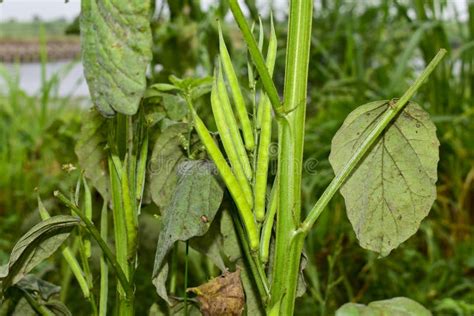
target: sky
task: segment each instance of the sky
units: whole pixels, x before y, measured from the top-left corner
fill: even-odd
[[[69,0],[66,4],[66,0],[4,0],[0,0],[0,22],[8,20],[13,18],[20,21],[27,21],[32,20],[35,16],[39,17],[43,20],[50,20],[60,18],[64,18],[71,20],[79,14],[80,10],[80,0]],[[448,0],[452,3],[455,4],[463,19],[467,18],[466,2],[470,0]],[[286,10],[288,0],[273,0],[274,6],[277,12],[283,12],[279,10]],[[203,8],[207,8],[211,4],[216,2],[218,0],[201,0]],[[270,0],[258,0],[257,2],[259,8],[264,8],[266,3]]]
[[[39,17],[43,20],[48,20],[60,18],[64,18],[71,20],[79,14],[80,10],[80,0],[69,0],[66,4],[65,0],[4,0],[0,5],[0,21],[5,21],[13,18],[19,21],[27,21],[32,20],[35,16]],[[275,6],[279,9],[285,9],[286,7],[287,0],[274,0]],[[201,0],[203,8],[207,8],[211,4],[216,2],[218,0]],[[259,7],[266,6],[263,4],[269,1],[267,0],[257,0]]]
[[[72,21],[80,12],[80,0],[69,0],[66,4],[65,0],[4,0],[0,5],[0,21],[8,20],[13,18],[19,21],[28,21],[33,19],[33,17],[37,16],[44,20],[51,20],[59,18],[65,18]]]

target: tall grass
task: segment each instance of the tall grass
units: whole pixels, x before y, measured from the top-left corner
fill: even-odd
[[[74,164],[76,159],[73,150],[75,139],[80,127],[80,113],[84,110],[81,106],[81,102],[72,97],[72,92],[64,97],[64,92],[60,95],[59,89],[61,81],[72,69],[78,61],[71,62],[47,77],[47,66],[46,39],[44,29],[40,28],[41,54],[41,74],[37,79],[40,83],[40,90],[30,95],[20,87],[20,64],[8,65],[0,64],[0,126],[0,215],[3,219],[0,223],[1,237],[0,251],[10,248],[9,242],[17,239],[22,224],[28,227],[28,218],[38,215],[34,211],[36,207],[35,189],[49,197],[55,188],[60,187],[67,190],[74,180],[64,170],[63,165]]]

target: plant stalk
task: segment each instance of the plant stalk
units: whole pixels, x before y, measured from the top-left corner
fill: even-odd
[[[299,224],[301,208],[301,184],[303,153],[304,129],[306,106],[307,83],[313,7],[313,1],[303,0],[292,0],[290,4],[286,62],[283,112],[286,113],[284,119],[278,120],[279,128],[279,164],[278,168],[279,178],[279,206],[277,212],[275,263],[271,293],[271,303],[269,308],[279,310],[280,315],[292,315],[293,313],[300,260],[304,237],[295,238],[294,234]]]

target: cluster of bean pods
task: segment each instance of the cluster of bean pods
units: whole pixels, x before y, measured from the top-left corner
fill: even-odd
[[[265,92],[260,90],[258,103],[256,91],[256,82],[253,76],[253,66],[249,63],[249,84],[253,97],[253,120],[250,119],[245,100],[219,25],[219,48],[220,54],[214,75],[214,79],[211,92],[211,103],[212,111],[224,152],[222,152],[205,125],[190,102],[188,102],[196,130],[209,155],[214,162],[230,193],[236,205],[246,233],[250,249],[255,252],[260,250],[260,257],[263,262],[267,262],[270,237],[277,206],[276,191],[276,180],[269,199],[267,197],[268,172],[270,159],[269,150],[271,144],[272,130],[272,106]],[[273,73],[277,50],[277,39],[272,20],[271,27],[271,32],[268,42],[266,65],[270,74]],[[262,25],[260,22],[260,30],[259,49],[263,50],[264,34]],[[227,83],[231,93],[232,103],[228,93]]]

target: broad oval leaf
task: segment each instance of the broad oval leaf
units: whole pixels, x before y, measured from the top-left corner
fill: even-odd
[[[92,100],[102,114],[106,116],[112,116],[117,112],[129,115],[135,114],[146,87],[146,69],[152,57],[151,47],[152,43],[152,36],[149,21],[150,1],[142,1],[112,0],[108,1],[82,0],[81,25],[81,44],[85,76],[88,84]]]
[[[168,268],[165,261],[167,254],[176,241],[184,241],[196,236],[202,236],[208,231],[221,203],[223,196],[223,190],[216,177],[215,167],[210,161],[195,160],[197,161],[187,161],[180,163],[178,173],[179,179],[171,201],[167,207],[162,219],[162,227],[158,240],[153,273],[153,283],[157,289],[157,293],[164,299],[168,301],[165,285]]]
[[[336,316],[414,316],[412,315],[421,316],[432,316],[431,312],[418,303],[406,297],[397,297],[391,299],[376,301],[369,303],[368,306],[361,304],[351,303],[347,303],[340,307],[336,312]]]
[[[185,157],[185,152],[180,138],[183,138],[188,133],[188,125],[183,123],[178,123],[170,126],[164,130],[157,139],[153,148],[148,168],[148,174],[150,185],[148,188],[150,190],[152,199],[155,204],[161,208],[164,208],[170,202],[178,180],[177,168]]]
[[[436,197],[437,165],[439,158],[439,142],[436,136],[436,129],[429,116],[417,103],[410,102],[405,108],[387,128],[343,185],[340,190],[345,200],[348,216],[361,246],[385,256],[416,232],[423,218],[427,216]],[[350,113],[333,139],[329,161],[337,175],[383,115],[389,105],[389,101],[378,101],[363,105]]]
[[[0,281],[2,281],[2,289],[4,290],[20,281],[25,275],[45,259],[52,255],[68,237],[72,229],[77,226],[80,222],[79,218],[66,215],[58,215],[45,220],[37,224],[33,227],[24,235],[20,239],[15,245],[10,256],[7,273],[1,276]]]

